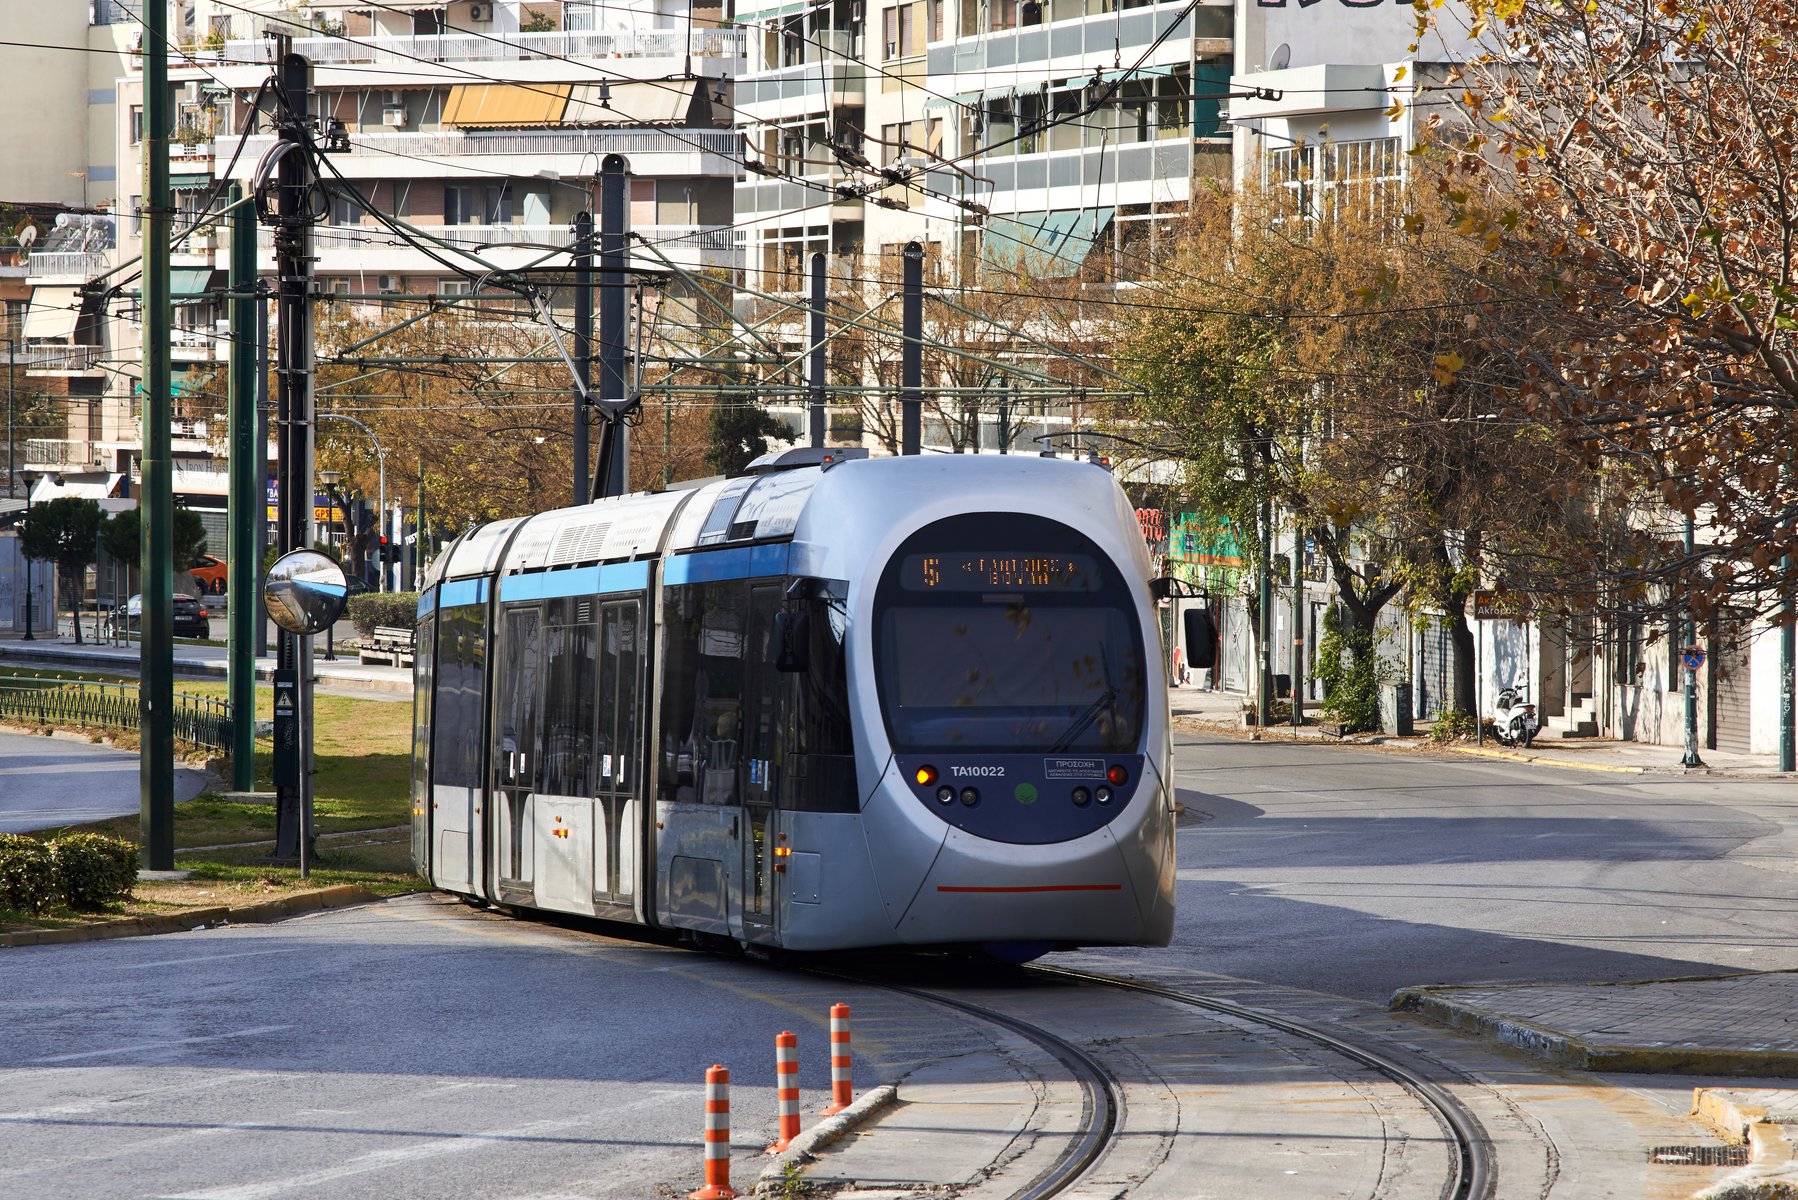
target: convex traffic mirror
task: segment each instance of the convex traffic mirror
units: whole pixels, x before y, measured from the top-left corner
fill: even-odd
[[[347,599],[347,580],[342,568],[328,556],[313,550],[296,550],[282,556],[270,567],[263,590],[263,600],[266,611],[279,628],[298,635],[315,635],[329,628],[341,615]]]

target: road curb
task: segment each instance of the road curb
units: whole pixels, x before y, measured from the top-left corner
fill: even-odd
[[[230,924],[268,923],[304,913],[379,901],[382,897],[354,885],[337,885],[249,905],[209,907],[176,914],[129,918],[61,929],[29,930],[0,934],[0,948],[63,944],[190,931]]]
[[[869,1090],[840,1113],[803,1131],[762,1170],[753,1189],[753,1194],[766,1195],[781,1192],[787,1185],[789,1168],[802,1165],[814,1159],[817,1153],[838,1141],[875,1115],[895,1103],[898,1097],[896,1085],[883,1085]]]
[[[1450,745],[1448,749],[1458,753],[1472,756],[1567,768],[1636,775],[1646,773],[1647,768],[1639,765],[1614,764],[1585,762],[1536,754],[1528,754],[1515,751],[1470,746]]]
[[[1436,988],[1405,988],[1395,993],[1388,1005],[1392,1011],[1411,1012],[1446,1025],[1514,1047],[1536,1057],[1581,1070],[1639,1074],[1798,1077],[1798,1052],[1680,1045],[1639,1045],[1594,1043],[1533,1023],[1503,1016],[1457,1000]]]
[[[1787,1132],[1793,1115],[1789,1104],[1777,1113],[1749,1098],[1768,1094],[1763,1089],[1695,1088],[1691,1113],[1711,1126],[1729,1142],[1750,1147],[1750,1163],[1699,1194],[1699,1200],[1781,1200],[1798,1194],[1798,1155]]]

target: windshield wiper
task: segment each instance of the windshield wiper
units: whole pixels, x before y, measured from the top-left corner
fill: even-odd
[[[1077,716],[1073,723],[1049,749],[1049,753],[1058,753],[1068,748],[1097,718],[1100,712],[1108,706],[1114,706],[1120,690],[1115,687],[1110,687]]]

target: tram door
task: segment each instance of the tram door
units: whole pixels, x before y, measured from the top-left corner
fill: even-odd
[[[494,809],[492,826],[497,897],[502,902],[530,902],[533,893],[532,872],[534,853],[530,799],[539,753],[540,668],[540,607],[534,604],[503,609],[501,652],[495,656],[498,684],[494,713],[494,738],[492,758]]]
[[[779,784],[779,766],[776,762],[777,727],[777,700],[783,679],[772,663],[774,617],[780,606],[781,590],[778,586],[758,585],[751,589],[745,652],[747,671],[744,694],[745,747],[740,762],[745,823],[741,843],[743,859],[741,872],[744,936],[751,940],[774,933],[775,904],[773,895],[776,836],[774,816]]]
[[[602,603],[599,614],[598,735],[596,741],[595,800],[602,835],[595,839],[594,896],[597,911],[606,916],[606,906],[618,906],[612,916],[630,919],[638,887],[643,826],[638,807],[639,782],[644,773],[643,696],[644,623],[642,598],[635,597]]]

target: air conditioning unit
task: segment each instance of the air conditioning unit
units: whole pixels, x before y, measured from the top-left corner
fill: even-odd
[[[469,10],[469,19],[474,22],[486,22],[491,21],[493,13],[493,4],[484,2],[471,4]]]
[[[401,290],[398,276],[392,275],[380,275],[377,280],[377,291],[381,294],[398,294]]]
[[[383,124],[388,127],[403,128],[408,124],[408,112],[405,104],[390,104],[383,107]]]

